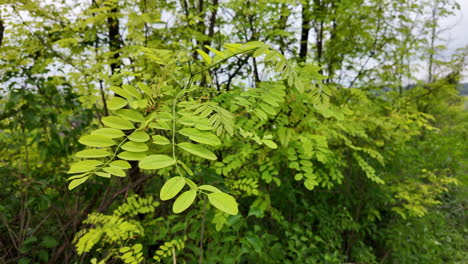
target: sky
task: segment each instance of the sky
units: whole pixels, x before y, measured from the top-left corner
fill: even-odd
[[[445,55],[450,55],[454,53],[458,48],[462,48],[468,45],[468,0],[457,0],[461,8],[457,11],[455,15],[447,18],[441,21],[441,26],[442,30],[440,33],[440,37],[445,40],[442,44],[447,45],[447,50]],[[465,68],[463,82],[468,82],[468,64]]]

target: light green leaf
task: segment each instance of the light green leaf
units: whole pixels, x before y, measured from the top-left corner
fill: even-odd
[[[184,143],[179,143],[178,146],[184,150],[192,154],[211,160],[215,160],[217,159],[216,155],[209,150],[199,145],[194,144],[186,142],[182,142]]]
[[[155,135],[154,137],[153,135],[153,143],[160,145],[167,145],[171,143],[170,140],[163,136],[159,135]]]
[[[311,178],[307,179],[304,182],[304,186],[309,190],[313,190],[316,185],[318,185],[318,182],[313,179],[309,179]]]
[[[188,178],[184,178],[186,182],[187,185],[192,189],[198,189],[197,185],[191,180]]]
[[[237,215],[238,213],[238,208],[237,203],[234,198],[234,197],[225,193],[219,192],[214,192],[207,195],[210,202],[213,206],[222,211],[231,215]]]
[[[184,170],[191,176],[195,175],[194,174],[192,170],[183,162],[181,160],[177,160],[177,163],[181,165]]]
[[[214,146],[220,145],[221,143],[220,139],[214,134],[210,132],[204,131],[199,131],[198,129],[192,128],[185,128],[178,131],[178,133],[188,137],[192,140],[197,142]]]
[[[124,143],[121,147],[122,149],[133,152],[144,152],[148,150],[148,146],[146,144],[141,142],[136,142],[131,141]]]
[[[100,172],[95,172],[95,174],[101,177],[107,178],[111,178],[111,174],[110,173]]]
[[[110,138],[117,138],[125,136],[125,135],[121,130],[113,128],[100,128],[102,129],[98,129],[91,132],[92,135],[99,135],[104,136]]]
[[[218,193],[218,192],[221,193],[221,192],[222,191],[217,188],[213,186],[209,185],[202,185],[197,188],[211,192]]]
[[[110,86],[109,89],[111,90],[115,93],[127,99],[131,100],[132,98],[132,96],[127,92],[121,88],[116,86]]]
[[[186,210],[194,201],[196,197],[197,191],[198,190],[190,190],[181,194],[175,201],[173,205],[173,212],[176,213],[180,213]]]
[[[204,46],[211,51],[217,56],[222,59],[225,59],[226,57],[226,55],[222,53],[222,52],[210,47],[206,45]]]
[[[145,122],[145,119],[142,114],[135,110],[131,109],[120,109],[116,111],[116,113],[117,115],[127,120],[137,122]]]
[[[132,161],[139,160],[141,160],[147,156],[148,155],[144,152],[139,152],[123,151],[117,155],[120,159]]]
[[[150,89],[145,83],[139,82],[138,81],[137,85],[139,89],[143,91],[143,92],[149,96],[152,96],[151,90]]]
[[[159,155],[151,155],[144,158],[139,162],[139,167],[142,169],[158,169],[170,166],[174,164],[175,164],[175,160],[172,158],[166,155],[161,155],[157,154]]]
[[[125,171],[124,171],[121,169],[114,167],[106,167],[104,168],[103,169],[103,170],[113,175],[120,177],[125,177],[126,175]]]
[[[277,144],[271,140],[268,140],[265,139],[261,140],[262,142],[263,143],[270,148],[275,149],[277,148]]]
[[[80,151],[75,154],[76,157],[85,158],[98,158],[110,156],[111,154],[110,152],[100,149],[85,149],[87,150]]]
[[[154,122],[152,122],[148,125],[152,128],[154,128],[164,130],[172,130],[172,127],[166,122],[161,120],[157,120]]]
[[[89,175],[88,171],[87,173],[85,173],[77,175],[72,176],[68,178],[67,177],[67,181],[71,181],[72,180],[81,178],[85,176]]]
[[[123,84],[122,86],[123,90],[127,92],[129,94],[136,98],[140,99],[141,97],[141,95],[136,88],[131,85],[127,84]]]
[[[160,199],[164,201],[167,200],[171,199],[174,197],[182,190],[186,183],[184,177],[178,176],[174,177],[173,177],[166,182],[161,189],[160,194]]]
[[[131,166],[127,161],[123,160],[118,160],[111,162],[109,165],[109,166],[121,169],[127,169],[131,168]]]
[[[68,174],[85,172],[93,170],[96,167],[104,163],[100,162],[102,161],[94,160],[83,160],[85,161],[80,161],[72,164],[68,172],[67,171]]]
[[[84,145],[94,147],[105,147],[112,146],[116,144],[113,140],[107,137],[99,135],[86,135],[88,136],[84,136],[79,139],[79,142]]]
[[[146,132],[142,131],[136,131],[134,132],[127,137],[132,141],[137,142],[144,142],[148,141],[150,137]]]
[[[115,96],[108,101],[107,100],[107,105],[108,109],[113,110],[121,109],[122,108],[128,104],[128,101],[120,97],[117,97]]]
[[[271,115],[276,115],[276,111],[270,106],[264,103],[261,103],[259,104],[260,108],[261,108],[267,113]]]
[[[114,116],[108,116],[103,118],[102,117],[102,122],[107,126],[112,128],[123,129],[123,130],[134,129],[134,127],[133,123],[127,120],[120,117]]]
[[[208,65],[210,65],[212,62],[212,60],[210,56],[202,50],[198,49],[196,51],[198,52]]]
[[[72,190],[83,183],[86,182],[89,177],[90,176],[85,176],[87,177],[84,177],[74,180],[69,183],[68,189],[71,190]]]

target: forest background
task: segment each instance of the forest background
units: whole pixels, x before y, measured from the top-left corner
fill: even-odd
[[[459,4],[451,0],[250,0],[246,1],[194,0],[90,0],[68,1],[0,0],[0,229],[0,263],[394,263],[464,263],[468,262],[467,227],[467,100],[460,94],[467,67],[468,46],[446,53],[443,20],[456,14]]]

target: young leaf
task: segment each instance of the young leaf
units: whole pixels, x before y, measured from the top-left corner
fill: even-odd
[[[182,176],[177,176],[170,179],[165,183],[161,189],[160,194],[160,199],[164,201],[167,200],[171,199],[177,195],[182,189],[185,185],[185,180]]]
[[[131,166],[127,161],[121,160],[117,160],[112,162],[109,164],[109,166],[121,169],[127,169],[131,168]]]
[[[177,144],[177,146],[178,146],[184,150],[192,154],[211,160],[215,160],[217,159],[216,155],[209,150],[199,145],[194,144],[186,142],[185,142]]]
[[[111,178],[111,174],[110,173],[102,172],[95,172],[95,174],[101,177],[107,178]]]
[[[90,176],[85,176],[87,177],[84,177],[71,181],[68,187],[69,190],[72,190],[81,184],[85,182],[86,182],[89,177]]]
[[[113,128],[100,128],[102,129],[98,129],[91,132],[92,135],[99,135],[104,136],[110,138],[117,138],[125,136],[125,135],[121,130]]]
[[[87,150],[80,151],[75,154],[76,157],[85,158],[98,158],[110,156],[111,154],[110,152],[100,149],[85,149]]]
[[[217,136],[210,132],[202,131],[200,131],[194,128],[185,128],[178,131],[178,133],[188,137],[192,140],[197,142],[214,146],[220,145],[222,143],[221,142]]]
[[[136,131],[134,132],[127,137],[132,141],[137,142],[144,142],[148,141],[150,137],[146,132],[142,131]]]
[[[107,126],[112,128],[123,129],[123,130],[134,129],[134,127],[133,123],[127,120],[120,117],[114,116],[108,116],[103,118],[102,117],[102,122]]]
[[[190,190],[181,194],[175,201],[173,205],[173,212],[176,213],[180,213],[186,210],[194,201],[196,197],[197,191],[198,190]]]
[[[107,101],[107,105],[108,109],[113,110],[117,110],[122,108],[128,104],[128,101],[120,97],[114,97]]]
[[[133,99],[132,98],[132,96],[127,92],[121,88],[116,86],[110,86],[109,89],[113,91],[115,93],[129,100]]]
[[[123,90],[134,97],[139,99],[140,97],[141,99],[141,95],[136,88],[131,85],[127,84],[123,84],[122,86]]]
[[[133,152],[144,152],[148,150],[148,146],[145,143],[137,142],[130,141],[125,143],[121,146],[122,149]]]
[[[198,52],[208,65],[210,65],[212,62],[212,60],[210,56],[202,50],[198,49],[196,51]]]
[[[171,143],[170,140],[163,136],[159,135],[155,135],[154,137],[153,135],[153,143],[160,145],[167,145]]]
[[[222,191],[217,188],[213,186],[209,185],[202,185],[198,187],[200,189],[216,193],[222,193],[220,192]]]
[[[127,120],[137,122],[145,122],[145,119],[142,114],[141,114],[135,110],[131,109],[120,109],[116,111],[116,113],[117,115]]]
[[[145,152],[139,152],[123,151],[117,155],[120,159],[133,161],[137,160],[141,160],[147,156]]]
[[[120,177],[125,177],[126,175],[125,171],[124,171],[121,169],[113,167],[106,167],[104,168],[103,169],[103,170],[113,175]]]
[[[94,169],[96,167],[104,163],[100,162],[102,161],[94,160],[83,160],[85,161],[80,161],[73,164],[71,166],[68,172],[67,171],[68,174],[84,172],[90,171]]]
[[[148,96],[152,96],[152,94],[150,89],[145,83],[139,82],[137,84],[138,88],[148,95]]]
[[[270,148],[275,149],[277,148],[277,144],[271,140],[263,139],[262,142],[263,143]]]
[[[213,206],[222,211],[229,214],[233,215],[237,215],[238,213],[238,208],[237,203],[234,198],[234,197],[225,193],[219,192],[214,192],[207,195],[210,202]]]
[[[142,159],[139,163],[139,167],[142,169],[158,169],[170,166],[174,164],[175,164],[175,160],[172,158],[166,155],[151,155]]]
[[[177,163],[181,165],[184,170],[191,176],[195,175],[194,174],[192,170],[183,162],[181,160],[177,160]]]
[[[99,135],[86,135],[88,136],[84,136],[79,139],[79,142],[84,145],[94,147],[107,147],[112,146],[116,144],[113,140],[107,137]]]

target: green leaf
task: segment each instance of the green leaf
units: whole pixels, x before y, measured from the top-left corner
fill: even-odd
[[[120,97],[115,97],[115,96],[108,101],[107,100],[107,105],[108,109],[113,110],[117,110],[122,108],[128,104],[128,101]]]
[[[141,160],[147,156],[145,152],[139,152],[123,151],[117,155],[120,159],[133,161],[137,160]]]
[[[211,160],[215,160],[217,159],[216,155],[209,150],[199,145],[194,144],[186,142],[182,142],[184,143],[179,143],[178,146],[184,150],[192,154]]]
[[[68,172],[67,171],[68,174],[85,172],[93,170],[96,167],[104,163],[100,162],[102,161],[94,160],[83,160],[85,161],[80,161],[72,164]]]
[[[127,169],[131,168],[131,166],[127,161],[121,160],[117,160],[112,162],[109,164],[109,166],[122,169]]]
[[[208,191],[218,193],[218,192],[221,193],[221,192],[222,191],[217,188],[213,186],[209,185],[202,185],[198,187],[199,189]]]
[[[116,113],[117,115],[127,120],[137,122],[145,122],[145,120],[144,116],[135,110],[131,109],[120,109],[116,111]]]
[[[190,190],[181,194],[175,201],[173,205],[173,212],[176,213],[180,213],[186,210],[194,201],[196,197],[197,191],[198,190]]]
[[[87,146],[96,147],[105,147],[112,146],[116,144],[113,140],[107,137],[99,135],[88,135],[81,137],[78,141],[82,144]]]
[[[202,50],[198,49],[196,51],[198,52],[208,65],[210,65],[212,62],[212,60],[210,56]]]
[[[127,137],[132,141],[137,142],[144,142],[148,141],[150,137],[146,132],[142,131],[136,131],[134,132]]]
[[[52,248],[56,247],[59,243],[56,239],[50,236],[44,236],[41,245],[47,248]]]
[[[220,145],[221,143],[220,139],[217,136],[210,132],[204,131],[199,131],[198,129],[192,128],[185,128],[178,131],[178,133],[188,137],[192,140],[197,142],[214,146]]]
[[[131,100],[132,98],[132,96],[127,92],[121,88],[116,86],[110,86],[109,89],[111,90],[115,93],[127,99]]]
[[[125,177],[126,175],[125,171],[124,171],[121,169],[113,167],[106,167],[104,168],[103,169],[103,170],[113,175],[120,177]]]
[[[133,152],[144,152],[148,150],[148,146],[145,143],[137,142],[130,141],[125,143],[121,146],[122,149]]]
[[[160,135],[156,135],[154,136],[153,137],[153,143],[160,145],[167,145],[171,143],[171,141],[165,137]]]
[[[263,139],[262,142],[263,143],[270,148],[275,149],[277,148],[277,144],[271,140],[267,140]]]
[[[261,103],[259,104],[260,108],[261,108],[267,113],[271,115],[276,115],[276,111],[270,106],[264,103]]]
[[[207,195],[210,202],[213,206],[222,211],[231,215],[237,215],[238,213],[238,208],[237,203],[234,198],[234,197],[225,193],[219,192],[214,192]]]
[[[90,176],[85,176],[87,177],[84,177],[74,180],[69,183],[68,189],[71,190],[72,190],[81,184],[85,182],[86,182],[89,177]]]
[[[111,174],[110,173],[102,172],[95,172],[95,174],[101,177],[107,178],[111,178]]]
[[[138,81],[137,85],[139,89],[143,91],[143,92],[149,96],[152,96],[152,93],[150,89],[145,83],[139,82]]]
[[[313,190],[316,185],[318,185],[318,182],[313,179],[306,179],[304,182],[304,186],[309,190]]]
[[[157,154],[159,155],[151,155],[144,158],[139,162],[139,167],[142,169],[158,169],[171,166],[175,164],[175,160],[172,158],[166,155],[161,155]]]
[[[125,136],[125,135],[121,130],[113,128],[100,128],[102,129],[98,129],[91,132],[92,135],[99,135],[104,136],[110,138],[117,138]]]
[[[194,174],[192,170],[183,162],[181,160],[177,160],[177,163],[181,165],[184,170],[191,176],[195,175]]]
[[[102,122],[107,126],[112,128],[123,129],[123,130],[134,129],[134,127],[133,123],[127,120],[120,117],[114,116],[108,116],[103,118],[102,117]]]
[[[161,189],[160,194],[160,199],[164,201],[167,200],[171,199],[174,197],[182,190],[186,183],[184,178],[185,177],[177,176],[170,179],[165,183]]]
[[[80,151],[75,154],[76,157],[85,158],[98,158],[110,156],[111,154],[110,152],[100,149],[85,149],[87,150]]]
[[[122,86],[123,90],[134,97],[139,99],[140,97],[141,99],[141,95],[136,88],[131,85],[127,84],[123,84]]]

